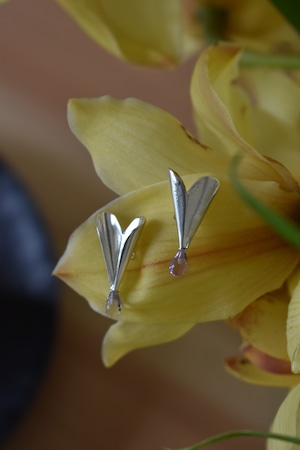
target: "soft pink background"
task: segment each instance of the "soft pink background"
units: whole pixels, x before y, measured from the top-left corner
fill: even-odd
[[[110,321],[92,312],[84,300],[64,287],[55,350],[45,381],[35,402],[9,444],[6,450],[97,450],[103,449],[152,450],[190,445],[209,435],[230,429],[242,427],[264,429],[268,427],[283,395],[282,391],[246,385],[230,377],[223,371],[223,359],[237,351],[238,337],[223,324],[200,325],[182,339],[173,343],[132,353],[111,369],[104,369],[100,357],[100,348],[102,337]],[[193,130],[191,109],[189,99],[189,83],[194,61],[188,61],[175,71],[167,72],[134,68],[117,61],[94,44],[52,0],[12,0],[0,8],[0,144],[2,155],[21,176],[30,188],[45,216],[53,237],[57,258],[62,253],[71,232],[94,211],[113,198],[113,194],[105,188],[95,174],[89,155],[70,132],[66,120],[66,104],[70,97],[94,97],[109,94],[120,98],[137,97],[166,109],[180,119],[188,129]],[[238,441],[218,445],[219,449],[264,448],[263,441]]]

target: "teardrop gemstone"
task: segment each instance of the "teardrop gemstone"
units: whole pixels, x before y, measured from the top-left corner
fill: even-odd
[[[169,266],[169,270],[171,275],[175,277],[179,277],[184,275],[187,269],[188,265],[187,257],[185,249],[179,249],[178,251],[172,260]]]
[[[107,317],[114,319],[116,319],[120,313],[122,308],[121,301],[118,291],[110,291],[110,292],[105,305],[105,313]]]

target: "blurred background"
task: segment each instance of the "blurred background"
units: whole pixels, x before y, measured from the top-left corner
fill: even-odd
[[[54,333],[45,371],[32,399],[4,445],[5,450],[97,450],[101,449],[150,450],[187,446],[213,434],[231,429],[244,428],[268,429],[285,391],[247,385],[229,376],[223,369],[223,359],[236,353],[239,339],[225,324],[201,324],[178,341],[157,347],[133,352],[110,369],[104,369],[100,356],[101,340],[111,321],[94,313],[84,300],[61,284]],[[114,198],[114,194],[107,189],[96,176],[88,153],[70,132],[66,119],[66,104],[70,97],[95,97],[109,94],[119,98],[136,97],[163,108],[177,117],[189,130],[193,132],[192,115],[189,99],[189,82],[195,60],[190,60],[174,71],[160,71],[135,68],[118,61],[106,53],[89,39],[53,0],[12,0],[0,7],[0,139],[1,157],[29,191],[43,218],[52,241],[55,262],[63,252],[71,232],[93,212]],[[219,444],[219,449],[264,448],[264,441],[246,440]],[[9,296],[3,296],[0,289],[1,305],[11,301]],[[1,372],[8,361],[1,360]],[[23,327],[28,326],[25,317]]]

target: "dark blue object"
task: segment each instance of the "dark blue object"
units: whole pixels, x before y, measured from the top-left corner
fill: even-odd
[[[57,298],[56,282],[51,275],[54,263],[48,237],[40,217],[30,197],[22,185],[4,164],[0,162],[0,322],[0,447],[16,426],[31,402],[38,387],[46,368],[55,333]]]

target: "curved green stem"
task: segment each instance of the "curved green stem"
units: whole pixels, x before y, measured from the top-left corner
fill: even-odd
[[[293,69],[300,69],[300,55],[296,54],[288,54],[290,53],[283,54],[261,53],[245,50],[241,55],[239,63],[243,67],[266,67],[270,68]]]
[[[206,439],[195,445],[191,447],[182,448],[177,450],[198,450],[205,447],[216,443],[220,441],[231,439],[239,437],[252,437],[268,439],[272,439],[279,440],[296,444],[300,444],[300,439],[295,437],[283,435],[275,433],[269,432],[264,432],[249,430],[235,430],[232,431],[216,435],[210,438]]]
[[[278,233],[288,242],[300,250],[300,228],[288,219],[283,217],[278,213],[251,195],[251,193],[247,191],[239,179],[237,171],[241,156],[237,154],[232,160],[229,170],[229,177],[233,187],[239,196],[268,223]]]

